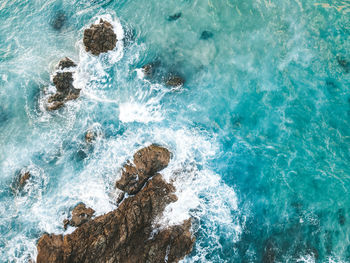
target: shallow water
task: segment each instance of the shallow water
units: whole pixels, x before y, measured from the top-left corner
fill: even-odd
[[[64,233],[62,222],[72,207],[81,200],[101,214],[115,208],[113,186],[122,165],[137,149],[155,142],[166,146],[174,153],[171,163],[162,173],[167,180],[173,180],[180,201],[169,206],[161,222],[165,225],[178,223],[191,216],[193,220],[193,230],[197,240],[193,251],[183,262],[259,262],[273,258],[280,262],[350,262],[350,197],[349,193],[350,165],[350,70],[338,60],[350,60],[350,1],[344,1],[238,1],[200,1],[196,0],[168,1],[143,0],[125,1],[83,1],[3,0],[0,6],[0,262],[25,262],[36,255],[36,241],[43,232]],[[52,88],[50,76],[59,60],[67,55],[80,63],[74,84],[82,90],[80,98],[56,112],[47,112],[43,104],[46,90]],[[120,41],[116,50],[95,58],[86,53],[82,45],[83,29],[102,16],[113,21]],[[159,81],[151,82],[142,78],[138,69],[145,64],[160,61],[161,71],[181,74],[186,80],[184,87],[176,90],[169,89]],[[18,170],[28,166],[33,175],[22,193],[13,193],[10,187]],[[92,148],[84,143],[84,133],[92,128],[101,135]],[[168,17],[179,13],[180,17],[174,20]]]

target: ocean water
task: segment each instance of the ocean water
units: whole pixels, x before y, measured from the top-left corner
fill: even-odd
[[[36,242],[43,233],[70,233],[72,228],[64,231],[62,222],[74,206],[81,201],[96,210],[98,215],[116,208],[114,182],[120,175],[120,168],[139,148],[155,143],[169,147],[174,158],[162,173],[167,180],[174,182],[179,200],[168,206],[159,222],[164,226],[179,223],[188,217],[193,217],[193,232],[197,240],[192,252],[183,262],[271,262],[273,258],[277,262],[350,262],[350,2],[346,0],[294,0],[290,1],[272,0],[167,0],[80,0],[0,0],[0,262],[26,262],[37,255]],[[64,108],[54,112],[45,111],[44,102],[48,92],[53,89],[51,76],[59,60],[67,55],[79,63],[73,84],[82,90],[79,100],[68,102]],[[119,40],[115,50],[96,58],[85,52],[82,42],[83,30],[101,17],[112,21]],[[169,89],[160,80],[150,81],[141,76],[140,66],[158,61],[162,72],[179,74],[187,80],[181,89]],[[20,169],[29,169],[33,175],[21,193],[12,192],[11,185]],[[100,135],[93,146],[85,145],[84,136],[87,130],[93,130]],[[178,20],[168,18],[179,13]]]

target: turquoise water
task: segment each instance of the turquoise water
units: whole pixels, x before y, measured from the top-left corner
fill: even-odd
[[[171,165],[163,171],[164,178],[174,181],[179,201],[169,206],[160,222],[165,225],[178,223],[191,216],[193,220],[193,231],[197,241],[193,251],[183,262],[261,262],[273,258],[279,262],[350,262],[350,196],[348,192],[350,180],[350,64],[340,65],[339,59],[350,61],[350,2],[324,0],[266,1],[258,0],[236,1],[230,0],[204,1],[188,0],[176,1],[136,0],[84,1],[2,0],[0,6],[0,262],[25,262],[36,256],[36,241],[43,232],[68,233],[73,229],[64,231],[62,221],[76,203],[82,201],[101,214],[115,208],[113,184],[123,163],[138,149],[154,142],[167,146],[174,154]],[[67,55],[79,63],[74,85],[82,90],[80,98],[56,112],[46,112],[44,105],[46,91],[52,89],[50,76],[59,60]],[[95,59],[86,53],[82,45],[83,29],[102,16],[114,21],[120,41],[116,50]],[[145,64],[161,60],[162,71],[179,73],[187,80],[184,88],[173,90],[161,84],[143,79],[138,69]],[[32,171],[32,177],[22,193],[14,194],[10,187],[17,171],[26,167]],[[93,147],[84,144],[84,133],[92,128],[101,135]],[[182,17],[170,22],[168,17],[180,12]],[[206,39],[200,38],[203,31],[211,32]]]

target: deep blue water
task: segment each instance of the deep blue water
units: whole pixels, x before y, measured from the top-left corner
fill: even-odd
[[[159,143],[169,148],[174,155],[169,167],[162,172],[166,180],[174,180],[179,201],[169,206],[161,221],[164,225],[178,223],[191,216],[193,220],[193,232],[197,239],[194,250],[183,262],[263,262],[273,254],[277,262],[350,262],[350,91],[350,4],[349,0],[320,2],[316,0],[274,1],[251,0],[243,1],[224,0],[210,1],[187,0],[177,1],[136,0],[84,1],[2,0],[0,6],[0,262],[25,262],[36,257],[36,241],[43,232],[64,233],[62,221],[74,205],[81,201],[102,214],[115,208],[113,186],[122,165],[138,149],[152,143]],[[52,90],[51,76],[59,60],[67,55],[79,63],[74,84],[81,90],[81,97],[56,112],[46,112],[44,104],[47,91]],[[117,49],[96,58],[85,52],[82,43],[83,30],[101,16],[114,22],[119,40]],[[165,86],[161,80],[149,81],[141,77],[139,68],[150,62],[159,62],[161,71],[181,74],[186,80],[184,88],[174,90]],[[32,176],[22,193],[16,195],[10,188],[17,172],[24,168],[30,169]],[[86,145],[84,138],[85,132],[92,129],[101,135],[93,146]]]

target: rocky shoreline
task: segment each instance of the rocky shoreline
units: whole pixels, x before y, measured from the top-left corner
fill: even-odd
[[[181,224],[164,228],[156,225],[156,219],[161,217],[166,206],[171,203],[177,201],[174,186],[166,182],[158,172],[167,167],[172,155],[168,149],[154,144],[136,151],[132,160],[125,163],[123,167],[120,179],[116,181],[115,186],[120,193],[116,201],[118,208],[108,213],[94,218],[95,211],[91,208],[86,207],[84,203],[80,203],[74,208],[70,219],[63,220],[64,230],[69,226],[77,227],[71,234],[63,235],[50,234],[46,233],[41,236],[37,244],[37,263],[92,262],[108,262],[112,263],[125,262],[177,262],[190,253],[195,240],[191,232],[191,219],[186,220]],[[76,89],[73,85],[73,76],[78,65],[67,57],[60,61],[53,77],[53,82],[57,91],[47,99],[47,109],[51,111],[59,109],[68,101],[77,99],[80,95],[80,89]],[[96,56],[114,49],[118,40],[111,23],[100,19],[99,23],[92,25],[84,31],[84,37],[83,41],[86,51]],[[164,79],[165,85],[173,87],[182,86],[185,81],[182,77],[173,74]],[[97,134],[93,131],[88,131],[85,135],[85,141],[90,144],[96,139]],[[30,177],[29,172],[20,176],[18,184],[22,187]],[[143,69],[149,78],[155,66],[150,64]]]
[[[190,253],[195,240],[191,233],[191,220],[189,219],[180,224],[163,229],[155,225],[155,219],[161,216],[165,208],[168,204],[177,200],[174,186],[166,182],[158,172],[168,165],[171,155],[167,149],[156,145],[152,145],[135,152],[133,163],[129,162],[125,164],[121,179],[116,182],[117,187],[130,194],[128,198],[124,199],[117,209],[92,219],[93,209],[86,208],[84,204],[80,204],[72,211],[72,219],[65,222],[78,228],[72,233],[67,235],[44,234],[39,240],[37,246],[38,250],[37,263],[72,262],[164,262],[177,262]],[[131,174],[129,167],[133,167]]]

